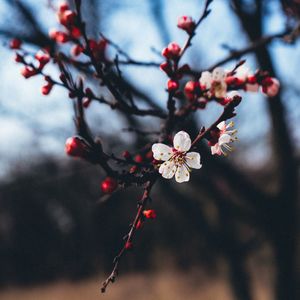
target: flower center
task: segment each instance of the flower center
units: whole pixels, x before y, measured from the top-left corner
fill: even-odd
[[[174,160],[173,161],[177,167],[183,166],[184,165],[189,171],[190,169],[186,162],[186,152],[181,152],[175,149],[173,149],[174,154],[173,155],[170,159],[170,160]]]
[[[222,81],[213,81],[211,85],[211,92],[214,94],[218,94],[222,93],[224,89],[224,85]]]

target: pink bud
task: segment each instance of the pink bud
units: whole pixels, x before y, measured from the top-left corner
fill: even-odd
[[[272,97],[276,96],[278,94],[280,87],[280,82],[275,78],[267,77],[267,78],[263,80],[262,85],[262,90],[267,96]]]
[[[181,49],[179,45],[177,43],[173,42],[167,46],[167,47],[163,49],[162,54],[165,57],[169,59],[176,59],[180,55]]]
[[[179,28],[186,31],[186,32],[190,34],[194,31],[196,24],[195,26],[195,22],[191,17],[187,16],[183,16],[179,18],[178,21],[177,25],[178,27]]]

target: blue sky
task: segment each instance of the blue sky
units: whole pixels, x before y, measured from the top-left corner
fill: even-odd
[[[44,154],[64,159],[64,140],[73,133],[72,106],[64,90],[57,88],[47,97],[41,95],[40,90],[44,80],[36,77],[26,80],[20,74],[20,66],[13,61],[13,53],[0,45],[1,64],[0,73],[1,78],[0,85],[1,94],[0,101],[0,141],[0,176],[4,176],[17,166],[30,163],[35,155]],[[160,51],[164,46],[159,30],[154,24],[155,20],[149,9],[149,1],[131,0],[107,0],[99,12],[103,32],[127,51],[133,57],[140,60],[161,60],[150,48],[154,47]],[[246,38],[239,33],[240,26],[229,7],[229,1],[215,0],[212,6],[212,13],[199,29],[191,48],[187,52],[186,61],[196,68],[207,67],[228,54],[220,45],[226,43],[233,47],[240,48],[247,44]],[[235,153],[236,163],[244,162],[250,167],[257,166],[266,161],[270,154],[268,133],[269,121],[266,111],[266,99],[258,95],[248,93],[239,109],[240,115],[237,119],[240,142]],[[284,85],[288,86],[292,82],[295,86],[299,86],[298,66],[300,59],[299,43],[290,47],[275,41],[271,49],[276,62],[276,68],[279,72]],[[166,100],[165,88],[166,77],[160,70],[130,67],[122,71],[142,89],[153,96],[157,103],[163,107]],[[173,0],[165,2],[163,14],[166,18],[171,41],[184,42],[185,34],[176,28],[177,18],[181,15],[186,14],[197,18],[200,12],[199,0]],[[107,123],[109,114],[109,128],[118,135],[122,126],[115,112],[104,106],[92,104],[87,114],[91,120],[102,120],[103,126],[94,129],[101,133]],[[297,145],[300,146],[300,133],[296,125],[299,119],[297,92],[290,89],[285,93],[289,120]],[[265,25],[265,33],[278,32],[284,24],[284,19],[276,0],[270,0],[270,16]],[[38,6],[34,0],[26,0],[37,11],[45,31],[56,26],[55,16],[46,6],[46,0],[39,1]],[[220,111],[220,107],[212,104],[207,111],[198,113],[204,125],[209,125]],[[253,57],[249,55],[246,62],[255,70],[256,66]],[[0,15],[7,14],[4,2],[0,2]],[[128,134],[122,134],[121,139],[131,142]],[[48,73],[56,74],[56,69],[49,65]],[[159,128],[159,122],[155,119],[150,125]],[[3,17],[0,26],[6,21]],[[234,62],[226,66],[232,67]]]

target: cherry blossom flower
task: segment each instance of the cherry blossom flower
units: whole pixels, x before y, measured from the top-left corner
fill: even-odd
[[[234,76],[235,77],[243,81],[247,81],[246,80],[250,74],[250,69],[246,66],[244,64],[242,65],[237,68],[235,73]]]
[[[226,96],[227,89],[226,78],[226,74],[223,68],[219,67],[216,67],[212,72],[212,73],[208,71],[202,72],[200,79],[200,86],[206,89],[209,89],[211,94],[217,98],[222,98]]]
[[[211,151],[212,155],[222,155],[226,156],[228,154],[224,151],[226,150],[230,152],[234,149],[228,144],[233,142],[238,139],[235,136],[237,130],[228,130],[228,129],[233,127],[235,123],[231,122],[226,125],[225,120],[217,125],[217,130],[218,128],[217,134],[218,138],[216,143],[214,143],[211,147]]]
[[[262,83],[262,90],[267,96],[272,97],[276,96],[278,94],[280,87],[280,83],[277,78],[271,77],[267,77]]]
[[[164,144],[160,143],[153,144],[152,149],[154,159],[165,162],[160,165],[159,172],[163,177],[167,179],[171,179],[175,174],[175,180],[180,183],[184,182],[189,181],[191,168],[200,169],[202,166],[200,162],[200,154],[196,152],[188,152],[191,147],[191,140],[189,134],[183,131],[179,131],[174,137],[173,142],[173,147],[168,146]]]

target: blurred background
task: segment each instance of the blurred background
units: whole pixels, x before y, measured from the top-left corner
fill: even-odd
[[[12,37],[20,38],[29,50],[34,51],[52,42],[47,38],[49,29],[59,27],[52,7],[58,5],[57,1],[0,0],[0,92],[0,300],[29,299],[137,299],[188,299],[299,300],[299,205],[298,188],[300,136],[299,124],[300,62],[300,44],[297,38],[299,28],[290,39],[275,39],[243,56],[252,70],[263,69],[280,79],[282,90],[276,98],[268,99],[260,94],[245,93],[235,121],[239,139],[234,153],[227,158],[211,158],[205,145],[202,151],[203,167],[200,172],[194,172],[189,184],[180,185],[162,179],[154,189],[152,206],[157,212],[158,218],[144,227],[137,235],[134,250],[122,260],[119,279],[104,295],[99,295],[101,282],[110,271],[113,258],[119,248],[136,209],[136,202],[142,191],[134,188],[114,193],[111,197],[103,197],[99,186],[105,175],[97,166],[65,157],[64,141],[75,132],[72,103],[65,90],[55,87],[50,96],[42,96],[40,91],[44,79],[36,77],[25,80],[20,73],[21,67],[14,62],[14,55],[7,45]],[[116,43],[137,61],[163,62],[159,53],[171,40],[183,44],[187,35],[176,27],[178,16],[190,15],[197,20],[205,1],[157,0],[86,0],[82,3],[90,37],[99,38],[99,31]],[[200,27],[184,59],[193,69],[204,70],[236,50],[245,48],[264,37],[282,33],[288,27],[295,28],[299,27],[300,3],[296,0],[214,0],[211,6],[212,12]],[[137,126],[141,129],[159,131],[161,122],[157,118],[129,117],[97,103],[92,103],[87,110],[87,119],[94,133],[101,137],[106,151],[118,155],[124,150],[134,151],[157,138],[123,131],[126,127]],[[157,67],[121,66],[123,76],[142,107],[165,107],[167,96],[165,91],[166,77]],[[223,109],[212,102],[206,110],[198,112],[183,125],[194,136],[198,129],[213,122]],[[45,70],[56,78],[59,74],[55,65],[49,65]],[[112,48],[107,55],[113,60],[116,53]],[[224,67],[234,68],[236,61],[230,61]],[[86,74],[85,80],[95,87],[93,80]],[[67,45],[63,51],[70,51]]]

